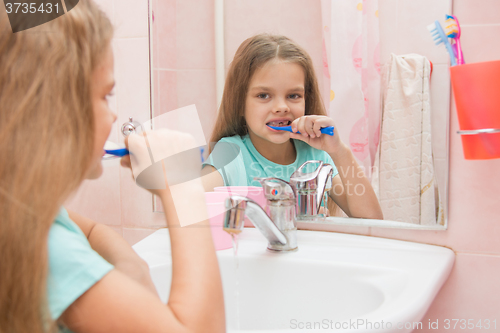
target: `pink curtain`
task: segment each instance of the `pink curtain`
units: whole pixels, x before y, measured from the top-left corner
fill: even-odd
[[[324,83],[330,87],[330,98],[327,107],[329,116],[333,118],[342,140],[349,145],[359,163],[363,166],[368,177],[371,177],[371,169],[379,141],[380,115],[380,74],[379,49],[378,0],[322,0],[323,42],[323,75]],[[343,172],[351,172],[350,169]]]

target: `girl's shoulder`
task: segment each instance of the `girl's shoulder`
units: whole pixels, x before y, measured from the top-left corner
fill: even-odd
[[[47,290],[49,309],[52,319],[56,319],[81,295],[98,281],[114,267],[92,249],[86,237],[79,227],[70,219],[66,210],[62,207],[49,232],[48,243],[48,258],[49,268]]]
[[[71,220],[66,209],[62,206],[51,227],[49,234],[49,240],[53,238],[62,236],[63,235],[72,234],[82,236],[86,239],[86,237],[79,227]]]
[[[215,146],[216,148],[218,144],[220,148],[224,147],[225,150],[228,149],[228,146],[233,147],[238,150],[245,149],[243,150],[248,150],[249,143],[250,139],[249,139],[248,135],[243,136],[237,135],[233,135],[235,136],[225,137],[221,138],[216,144]]]
[[[244,143],[245,139],[247,136],[233,135],[235,136],[224,137],[220,139],[217,143],[222,142],[235,143],[237,144]]]

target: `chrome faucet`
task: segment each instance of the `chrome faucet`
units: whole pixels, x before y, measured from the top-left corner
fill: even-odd
[[[254,225],[268,240],[268,249],[275,251],[288,251],[297,249],[296,232],[297,231],[295,217],[296,210],[295,191],[289,183],[280,179],[272,178],[254,178],[262,184],[267,202],[267,213],[256,203],[250,199],[240,196],[232,196],[226,200],[226,211],[224,223],[224,229],[229,232],[238,233],[243,230],[245,215]]]
[[[267,239],[269,243],[267,249],[277,251],[288,251],[297,249],[297,242],[296,238],[297,228],[296,223],[297,219],[309,219],[317,216],[326,189],[331,187],[331,178],[333,171],[333,167],[320,161],[308,161],[303,164],[293,173],[289,182],[274,177],[264,178],[253,178],[261,183],[267,203],[266,211],[252,200],[242,196],[232,196],[226,199],[226,212],[224,222],[224,230],[230,233],[239,233],[243,230],[245,215],[254,225]],[[307,166],[314,163],[320,164],[313,172],[304,172]]]
[[[297,204],[297,219],[308,219],[318,215],[324,195],[326,189],[331,188],[331,180],[333,172],[333,167],[329,164],[325,164],[321,161],[313,161],[304,162],[291,176],[290,183],[296,190],[297,194],[296,198]],[[311,164],[320,164],[313,172],[304,172],[304,169]]]

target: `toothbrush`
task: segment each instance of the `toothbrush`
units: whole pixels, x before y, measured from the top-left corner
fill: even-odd
[[[446,19],[445,23],[446,23],[445,31],[448,37],[454,39],[455,43],[452,46],[455,52],[457,59],[457,64],[460,65],[466,64],[463,59],[463,54],[460,43],[461,29],[457,18],[453,15],[446,15]]]
[[[448,40],[447,36],[443,30],[440,23],[437,20],[433,23],[431,24],[426,28],[430,31],[434,41],[436,45],[438,45],[442,43],[444,44],[448,52],[449,53],[451,66],[456,66],[457,64],[456,62],[454,53],[452,48]]]
[[[116,149],[108,150],[106,149],[104,150],[106,154],[111,155],[113,155],[106,158],[107,159],[118,157],[122,157],[130,154],[129,150],[126,149],[126,148],[122,148],[120,149]],[[203,164],[204,160],[203,154],[204,152],[204,148],[200,148],[201,160]]]
[[[105,149],[106,154],[113,155],[113,156],[122,157],[129,154],[129,150],[125,149],[127,148],[123,148],[121,149],[117,149],[107,150]]]
[[[334,127],[332,126],[328,126],[330,127],[325,127],[320,129],[320,132],[327,135],[333,136],[334,134]],[[276,130],[281,130],[291,132],[293,132],[291,126],[292,125],[286,126],[282,126],[278,127],[276,126],[272,126],[268,125],[268,127],[269,127]],[[296,132],[296,134],[300,134],[300,132]]]

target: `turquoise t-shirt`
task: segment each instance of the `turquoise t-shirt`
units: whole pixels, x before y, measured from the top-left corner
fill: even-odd
[[[82,231],[69,217],[66,209],[62,207],[49,232],[48,243],[48,251],[49,271],[47,280],[49,309],[53,320],[57,320],[66,309],[78,298],[89,289],[114,267],[92,249],[86,237]],[[62,330],[66,333],[70,330]]]
[[[265,158],[257,151],[248,135],[242,136],[236,135],[231,137],[225,137],[218,141],[210,155],[202,166],[210,165],[217,169],[222,176],[225,186],[257,186],[262,187],[260,183],[253,178],[256,177],[274,177],[289,181],[291,176],[304,162],[312,160],[320,160],[333,166],[333,172],[332,177],[336,176],[338,172],[332,159],[326,152],[314,148],[302,141],[292,139],[296,152],[296,159],[292,164],[286,165],[277,164]],[[317,165],[313,165],[310,167],[317,167]]]

